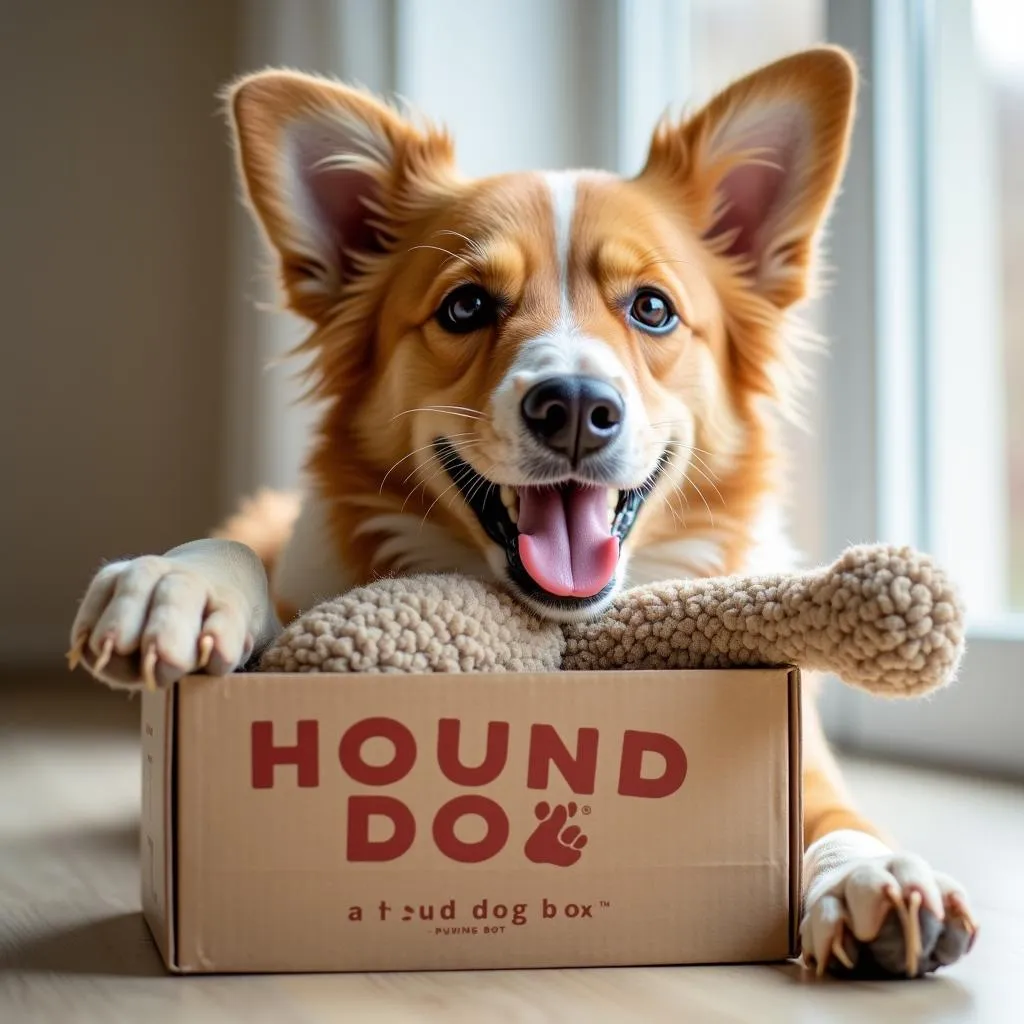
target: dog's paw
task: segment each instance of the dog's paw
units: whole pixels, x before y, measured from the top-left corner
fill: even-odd
[[[820,841],[822,849],[808,849],[810,875],[801,928],[801,938],[804,960],[820,974],[826,971],[841,977],[917,977],[958,961],[972,946],[977,930],[964,890],[952,878],[936,871],[917,855],[891,852],[878,842],[858,833],[837,833]],[[847,841],[847,855],[830,853],[829,842],[839,849]]]
[[[152,688],[168,685],[193,672],[203,671],[217,675],[227,674],[245,662],[253,650],[250,605],[240,590],[228,584],[213,582],[201,569],[162,556],[148,556],[107,564],[92,580],[73,623],[68,661],[72,669],[80,662],[92,675],[111,686],[132,687],[143,685]]]

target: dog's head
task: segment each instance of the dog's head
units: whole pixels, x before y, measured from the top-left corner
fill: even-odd
[[[568,619],[600,610],[622,581],[629,551],[694,537],[719,554],[715,568],[726,571],[749,542],[755,508],[773,473],[766,407],[777,401],[787,355],[783,326],[787,310],[808,292],[817,235],[842,172],[853,106],[855,67],[841,51],[824,47],[780,61],[735,84],[690,119],[657,127],[644,169],[632,180],[595,172],[522,173],[470,181],[457,174],[450,137],[348,87],[291,72],[266,72],[245,78],[229,94],[242,173],[253,208],[277,254],[290,307],[315,325],[309,340],[316,394],[329,401],[311,466],[331,507],[336,536],[346,562],[364,576],[396,569],[463,569],[475,554],[543,615]]]

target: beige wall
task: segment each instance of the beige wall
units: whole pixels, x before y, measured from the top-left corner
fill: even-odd
[[[0,139],[0,303],[3,361],[0,377],[0,664],[58,656],[78,598],[100,558],[164,548],[205,531],[221,510],[217,485],[224,379],[229,228],[233,189],[225,131],[216,109],[215,92],[233,72],[235,3],[225,0],[14,0],[0,11]]]

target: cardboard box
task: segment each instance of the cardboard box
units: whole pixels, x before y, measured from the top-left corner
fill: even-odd
[[[143,903],[146,917],[169,969],[180,972],[400,970],[772,961],[796,954],[801,852],[798,672],[781,669],[524,675],[338,676],[256,674],[189,678],[173,689],[144,696]]]

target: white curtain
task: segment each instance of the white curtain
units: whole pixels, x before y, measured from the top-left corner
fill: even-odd
[[[302,364],[283,357],[305,333],[303,322],[281,310],[273,273],[273,263],[246,210],[237,204],[233,232],[229,334],[227,347],[228,387],[221,501],[226,510],[234,507],[240,496],[264,486],[289,489],[298,486],[313,409],[295,404],[302,387],[295,374]],[[247,0],[241,6],[239,67],[247,71],[275,65],[331,75],[386,93],[395,90],[395,2],[388,0]]]

